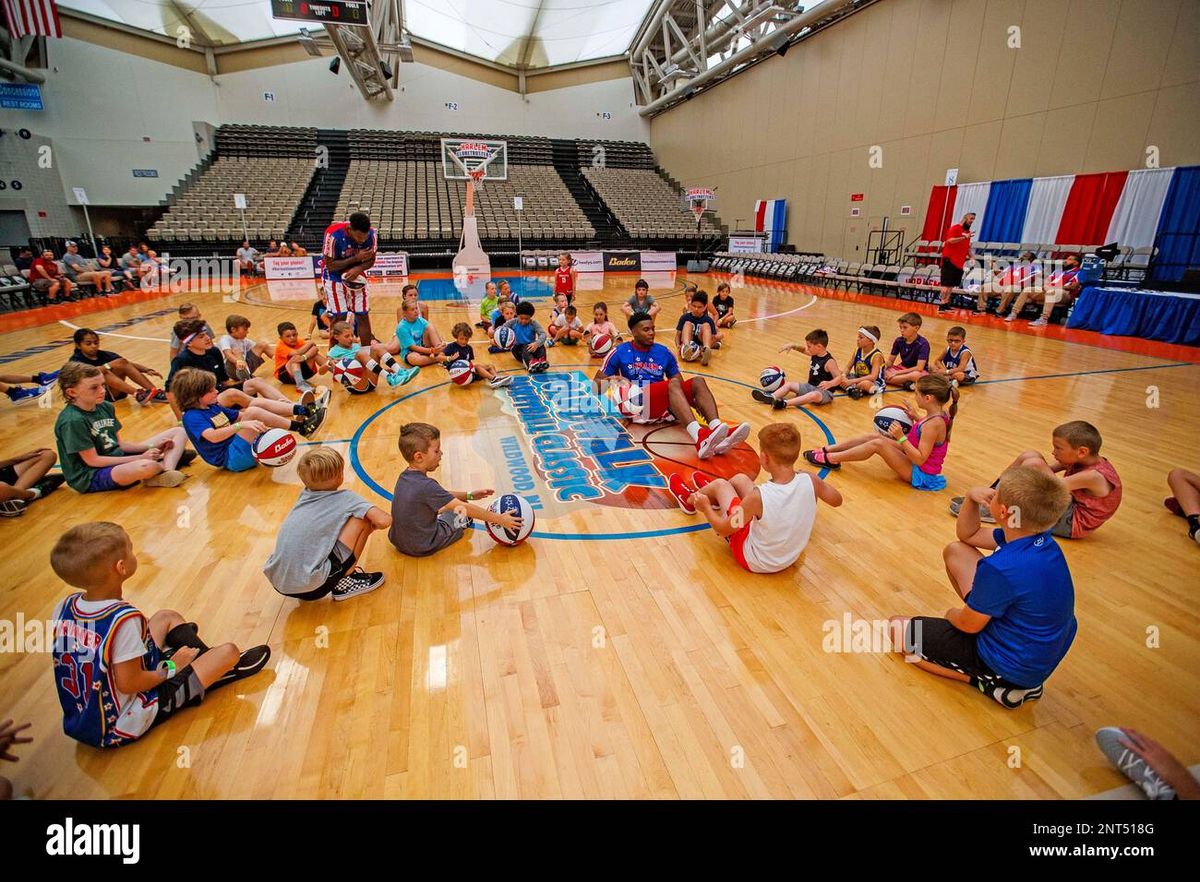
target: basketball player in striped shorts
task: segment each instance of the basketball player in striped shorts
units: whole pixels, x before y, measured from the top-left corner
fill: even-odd
[[[374,265],[377,247],[377,235],[366,212],[353,212],[346,221],[332,224],[326,229],[323,246],[324,266],[322,277],[325,302],[332,321],[348,321],[356,328],[361,345],[370,346],[373,339],[369,313],[367,284],[364,273]]]

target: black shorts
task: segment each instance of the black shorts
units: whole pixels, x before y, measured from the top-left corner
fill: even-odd
[[[318,371],[310,366],[307,360],[300,363],[301,378],[306,381],[317,375]],[[287,369],[280,369],[277,374],[277,378],[281,384],[286,384],[295,385],[295,380],[293,375]]]
[[[182,709],[200,704],[206,692],[193,667],[189,666],[176,672],[174,676],[158,685],[156,689],[158,710],[152,723],[152,727],[160,724]]]
[[[19,477],[16,467],[11,465],[0,468],[0,482],[11,485],[15,484]]]
[[[961,287],[964,273],[964,269],[955,265],[948,258],[943,258],[941,264],[940,283],[942,287],[951,287],[949,288]]]
[[[977,649],[978,634],[971,634],[958,630],[947,619],[920,616],[911,619],[905,633],[905,651],[929,662],[970,676],[974,685],[976,680],[986,687],[1029,688],[1029,685],[1015,684],[1006,681],[986,664],[979,655]]]
[[[330,574],[322,585],[315,589],[301,594],[286,595],[295,599],[307,601],[317,600],[327,596],[344,576],[352,570],[357,562],[352,550],[338,539],[329,555]]]
[[[1065,510],[1051,530],[1052,535],[1056,537],[1069,539],[1072,538],[1072,532],[1074,516],[1076,504],[1074,498],[1072,498]]]

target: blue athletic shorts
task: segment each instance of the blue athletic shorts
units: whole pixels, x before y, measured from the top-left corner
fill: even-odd
[[[911,485],[918,490],[939,491],[945,488],[947,484],[945,477],[939,474],[933,475],[925,473],[918,466],[912,465]]]
[[[115,466],[104,467],[93,473],[90,484],[86,492],[90,493],[127,490],[136,485],[137,482],[126,485],[121,485],[115,482],[112,477],[112,473]]]
[[[228,448],[226,462],[224,468],[229,471],[238,472],[244,471],[254,468],[257,464],[251,444],[239,435],[235,435],[232,439]]]

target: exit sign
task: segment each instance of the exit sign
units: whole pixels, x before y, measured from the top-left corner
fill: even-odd
[[[864,193],[855,193],[850,195],[850,202],[860,202],[864,201]]]

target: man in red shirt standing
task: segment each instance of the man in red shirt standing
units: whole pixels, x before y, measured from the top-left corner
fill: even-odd
[[[977,215],[969,212],[963,216],[961,222],[950,226],[943,237],[941,271],[939,312],[953,308],[950,302],[952,288],[961,287],[966,261],[971,258],[971,227]]]
[[[30,274],[30,280],[35,290],[46,293],[50,302],[56,302],[61,288],[64,300],[69,297],[73,288],[73,283],[62,275],[50,249],[45,249],[41,256],[33,261]]]

